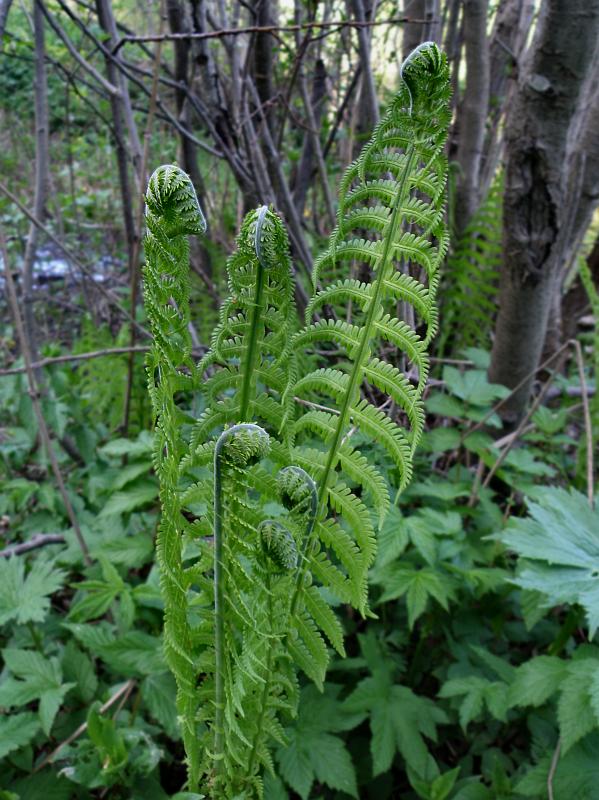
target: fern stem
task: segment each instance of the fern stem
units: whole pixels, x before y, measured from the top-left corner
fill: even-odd
[[[239,468],[247,467],[252,460],[259,458],[267,452],[269,438],[265,431],[255,424],[241,423],[226,430],[220,435],[215,445],[214,460],[214,587],[215,609],[215,715],[213,727],[214,741],[215,784],[218,791],[225,764],[225,647],[225,598],[223,471],[225,463],[225,448],[234,443],[238,444],[237,451],[230,447],[229,460]]]
[[[225,639],[224,624],[225,620],[224,601],[223,546],[223,506],[222,483],[222,451],[227,440],[231,435],[233,428],[224,432],[218,439],[215,447],[214,466],[214,582],[215,604],[215,709],[214,732],[214,759],[216,776],[218,779],[224,765],[224,683]]]
[[[262,256],[260,245],[261,232],[269,206],[262,206],[258,211],[255,238],[255,247],[257,258],[256,279],[254,297],[252,307],[246,357],[242,370],[243,381],[241,389],[240,409],[239,417],[242,422],[246,421],[249,409],[256,357],[258,353],[258,332],[262,313],[265,272],[265,260]]]
[[[258,717],[256,731],[253,739],[251,752],[249,757],[247,774],[249,779],[251,779],[256,759],[258,746],[262,729],[262,725],[267,706],[268,696],[270,691],[272,674],[274,649],[276,644],[272,622],[274,616],[273,601],[271,587],[271,577],[269,572],[266,573],[266,589],[268,593],[268,617],[271,622],[271,640],[269,641],[266,668],[266,677],[263,688],[260,704],[260,709]]]
[[[396,195],[388,232],[385,236],[383,249],[374,290],[368,309],[365,323],[361,330],[360,342],[354,359],[346,392],[344,394],[333,438],[328,453],[326,464],[320,480],[318,499],[318,516],[322,516],[326,513],[328,485],[339,459],[339,448],[347,423],[349,411],[363,378],[363,369],[370,343],[373,337],[372,330],[377,312],[381,311],[381,297],[384,292],[384,283],[398,229],[402,218],[401,211],[406,192],[407,183],[416,155],[415,147],[411,144],[406,153],[406,161],[400,183]],[[304,545],[301,562],[289,613],[293,616],[296,610],[310,555],[315,541],[315,527],[314,525]]]

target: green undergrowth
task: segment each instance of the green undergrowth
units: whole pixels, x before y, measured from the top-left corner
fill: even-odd
[[[580,418],[574,402],[563,400],[534,414],[532,426],[473,502],[477,464],[492,465],[497,457],[498,417],[490,414],[485,428],[466,435],[506,392],[485,380],[487,353],[469,350],[470,368],[446,366],[426,400],[428,423],[415,464],[413,482],[389,513],[378,537],[378,555],[369,577],[373,618],[366,623],[345,605],[334,606],[345,633],[347,659],[333,655],[322,693],[302,678],[298,718],[285,724],[287,747],[274,747],[277,776],[265,776],[266,800],[289,798],[421,798],[457,800],[544,797],[550,765],[557,754],[553,797],[597,798],[599,738],[599,602],[596,585],[598,513],[590,509],[583,484],[575,485]],[[0,520],[7,542],[29,540],[34,534],[61,533],[66,541],[0,561],[0,639],[3,665],[0,680],[0,797],[12,800],[112,797],[183,800],[182,746],[175,711],[175,683],[161,654],[162,604],[153,552],[158,514],[156,479],[149,476],[152,442],[148,432],[125,440],[83,411],[76,390],[86,376],[60,365],[47,370],[46,410],[57,432],[71,435],[83,459],[79,465],[58,449],[69,492],[94,562],[86,568],[45,462],[36,445],[36,430],[21,376],[4,377],[0,386],[2,412]],[[386,474],[393,493],[398,477],[381,453],[356,431],[355,444]],[[83,724],[86,728],[47,761],[48,757]]]

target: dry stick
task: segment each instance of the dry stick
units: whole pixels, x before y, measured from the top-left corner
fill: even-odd
[[[81,55],[59,23],[42,3],[40,7],[50,26],[65,45],[70,54],[81,67],[110,94],[116,95],[120,95],[120,90],[106,79]]]
[[[584,371],[584,360],[581,346],[579,340],[571,340],[575,351],[581,387],[583,410],[586,438],[586,462],[587,484],[587,494],[590,506],[594,509],[594,474],[593,451],[593,435],[587,386]]]
[[[63,748],[71,743],[87,730],[87,722],[80,725],[77,729],[64,740],[47,756],[33,770],[34,773],[38,772],[55,759],[58,754]],[[128,696],[134,687],[136,682],[134,679],[130,679],[117,690],[109,699],[109,700],[100,707],[100,713],[103,713],[113,706],[124,695]]]
[[[67,354],[55,357],[49,357],[36,362],[32,362],[31,366],[35,369],[49,365],[74,361],[83,361],[103,357],[130,353],[132,348],[128,347],[118,347],[116,348],[109,348],[77,354]],[[0,370],[0,377],[25,373],[28,369],[23,366]],[[194,355],[202,356],[206,352],[207,348],[201,345],[198,347],[194,347],[192,351]],[[134,348],[134,352],[141,353],[148,352],[151,348],[148,346],[139,345]]]
[[[139,177],[145,188],[147,166],[151,133],[157,105],[158,82],[161,58],[162,41],[158,41],[155,50],[150,100],[146,124]],[[135,316],[137,301],[139,281],[139,269],[138,264],[141,245],[141,236],[143,220],[143,214],[145,203],[142,195],[138,203],[135,225],[135,234],[132,251],[130,282],[130,300],[131,314]],[[130,414],[135,360],[135,352],[131,349],[128,360],[127,377],[122,423],[121,427],[126,435],[128,431]],[[162,0],[160,7],[160,35],[164,30],[165,8]],[[136,339],[136,331],[135,326],[131,326],[130,335],[130,349],[135,347]]]
[[[12,201],[28,219],[36,225],[62,252],[67,260],[71,261],[75,266],[93,282],[95,288],[116,308],[128,319],[135,325],[142,335],[147,338],[151,338],[151,334],[145,328],[135,321],[130,313],[121,305],[119,300],[115,294],[110,290],[104,287],[94,279],[93,273],[41,222],[37,216],[33,213],[0,181],[0,191]]]
[[[462,446],[467,437],[484,425],[490,417],[494,415],[510,398],[517,391],[534,375],[539,371],[547,367],[552,362],[565,350],[570,346],[569,340],[557,350],[541,364],[529,373],[514,387],[508,392],[510,393],[496,403],[482,419],[462,434],[458,447]]]
[[[225,28],[208,32],[194,32],[174,33],[159,35],[131,36],[124,36],[114,46],[112,51],[115,55],[123,45],[129,42],[133,43],[165,41],[171,41],[179,39],[208,39],[256,33],[291,33],[312,28],[324,29],[335,28],[339,29],[350,28],[358,29],[384,25],[407,24],[407,23],[424,24],[431,20],[417,19],[412,19],[408,17],[398,17],[384,20],[361,21],[353,20],[341,20],[318,23],[314,22],[284,26],[250,26],[243,28]]]
[[[561,749],[561,738],[558,739],[552,758],[550,768],[547,779],[547,784],[548,800],[554,800],[553,785],[553,781],[560,755]]]
[[[18,555],[52,544],[60,544],[65,542],[65,538],[63,534],[34,534],[31,538],[24,542],[9,546],[0,551],[0,558],[7,558],[14,555]]]
[[[131,347],[118,347],[116,348],[109,348],[77,354],[69,354],[53,357],[49,357],[36,362],[31,363],[31,368],[36,369],[54,364],[76,361],[80,361],[94,359],[100,357],[130,353]],[[7,369],[0,370],[0,377],[26,373],[27,367],[23,366],[21,367],[14,367]],[[148,346],[135,346],[134,351],[139,353],[148,352],[151,348]]]
[[[26,367],[29,388],[29,392],[38,422],[39,431],[68,517],[83,554],[84,561],[88,566],[92,564],[88,548],[80,528],[68,495],[52,444],[50,434],[44,418],[39,400],[39,391],[30,355],[29,345],[19,310],[18,300],[9,264],[7,248],[3,230],[0,227],[0,249],[4,263],[5,277],[9,301],[14,319],[17,337]]]
[[[504,462],[512,448],[525,429],[530,419],[540,405],[556,373],[554,370],[542,389],[514,432],[509,437],[505,446],[489,471],[481,487],[479,484],[484,472],[484,461],[482,471],[478,471],[473,486],[468,505],[472,508],[478,498],[478,494],[481,488],[487,488],[494,475]]]

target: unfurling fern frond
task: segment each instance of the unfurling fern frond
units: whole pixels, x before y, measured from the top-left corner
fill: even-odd
[[[371,507],[382,521],[390,501],[386,478],[351,442],[354,429],[380,444],[398,471],[401,488],[410,480],[412,458],[423,424],[421,397],[428,370],[427,347],[436,327],[435,297],[439,267],[447,246],[444,215],[446,168],[443,149],[449,118],[447,65],[436,46],[427,42],[404,62],[402,88],[361,154],[342,179],[337,227],[314,269],[314,279],[323,286],[309,303],[306,327],[294,336],[293,290],[287,237],[280,218],[266,205],[247,215],[227,266],[230,288],[208,354],[195,366],[188,331],[189,309],[187,233],[201,233],[204,223],[188,177],[175,167],[163,167],[151,177],[147,200],[145,299],[155,341],[146,364],[156,423],[155,467],[161,483],[162,516],[157,545],[165,607],[165,651],[178,685],[177,705],[188,763],[188,789],[214,797],[261,798],[263,769],[274,769],[269,747],[286,741],[281,715],[294,716],[298,695],[297,667],[322,688],[331,647],[344,656],[343,631],[321,588],[367,614],[367,573],[375,555],[375,527]],[[196,421],[182,404],[194,391],[203,393],[204,411]],[[299,374],[305,352],[311,353],[313,371]],[[343,263],[354,273],[347,281],[337,280]]]
[[[440,355],[445,355],[449,348],[456,353],[468,347],[489,347],[489,337],[497,304],[496,299],[501,261],[502,239],[503,176],[499,174],[493,183],[486,198],[472,218],[450,253],[445,266],[441,284],[441,304],[440,313],[443,325],[437,348]]]
[[[221,309],[219,325],[215,329],[210,350],[199,364],[198,373],[202,377],[208,408],[197,424],[193,436],[192,449],[206,441],[214,431],[225,424],[252,420],[259,421],[272,431],[278,431],[282,421],[281,399],[287,384],[286,359],[294,310],[292,276],[287,234],[278,215],[265,205],[247,215],[237,238],[237,249],[227,262],[230,292]]]
[[[192,380],[191,339],[188,331],[189,315],[189,249],[187,235],[203,233],[206,226],[193,186],[187,175],[176,166],[162,166],[150,178],[146,199],[146,223],[144,281],[144,300],[153,335],[153,345],[146,361],[149,389],[155,420],[154,466],[160,481],[161,516],[156,545],[161,585],[165,606],[164,629],[164,646],[167,662],[175,677],[177,685],[177,706],[188,763],[190,785],[197,785],[200,772],[200,761],[196,715],[198,703],[191,629],[187,612],[187,596],[189,581],[183,567],[182,543],[189,524],[181,512],[178,470],[180,459],[186,450],[179,411],[174,396],[182,389],[189,388]]]
[[[323,366],[298,379],[290,390],[310,407],[284,428],[289,434],[292,461],[304,467],[319,485],[318,518],[312,535],[307,540],[291,610],[306,610],[306,640],[298,637],[308,659],[316,641],[308,620],[322,627],[303,577],[307,570],[341,599],[367,612],[367,572],[375,556],[375,530],[365,499],[370,495],[381,517],[389,501],[384,479],[373,466],[364,470],[364,458],[351,445],[351,433],[355,428],[382,446],[399,471],[399,485],[403,488],[410,479],[413,453],[423,427],[421,397],[428,370],[427,346],[436,327],[435,295],[439,279],[439,269],[448,245],[444,216],[447,165],[443,152],[449,120],[449,87],[447,61],[434,43],[425,43],[408,58],[402,68],[403,86],[357,160],[349,167],[341,183],[338,222],[326,250],[315,262],[314,281],[325,285],[309,303],[307,325],[294,339],[294,351],[343,352],[333,367]],[[304,451],[307,434],[322,439],[326,449]],[[340,263],[345,262],[357,277],[338,281]],[[315,310],[325,316],[312,323]]]

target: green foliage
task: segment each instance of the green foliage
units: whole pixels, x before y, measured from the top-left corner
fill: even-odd
[[[520,556],[519,568],[515,582],[523,588],[537,592],[545,608],[565,603],[578,602],[585,610],[592,638],[599,624],[599,595],[597,587],[597,560],[599,556],[599,543],[596,536],[599,525],[599,511],[591,509],[587,498],[574,490],[546,487],[535,492],[535,502],[529,505],[529,517],[522,519],[513,519],[501,536],[502,542]]]
[[[441,355],[445,354],[450,343],[454,352],[467,347],[487,347],[495,310],[501,260],[502,226],[503,175],[499,175],[494,181],[487,196],[469,222],[462,235],[452,247],[445,268],[441,286],[441,305],[440,312],[443,323],[437,348]]]
[[[375,557],[374,527],[362,494],[369,495],[381,520],[390,504],[383,476],[365,460],[349,440],[354,428],[381,444],[399,474],[399,489],[403,489],[411,478],[413,453],[421,434],[423,417],[420,399],[428,371],[426,347],[436,328],[435,294],[439,268],[448,242],[443,221],[447,165],[443,153],[449,118],[449,89],[446,59],[434,45],[423,45],[403,64],[403,86],[357,160],[348,168],[341,182],[338,221],[327,248],[315,262],[314,284],[325,283],[308,304],[307,325],[294,339],[294,354],[314,349],[340,348],[342,355],[331,368],[331,358],[303,376],[298,373],[289,393],[308,401],[286,432],[293,460],[307,470],[319,485],[319,517],[305,548],[306,568],[341,601],[348,602],[367,613],[367,573]],[[375,358],[374,351],[382,340],[396,348],[399,364],[409,363],[418,373],[416,389],[398,365]],[[405,414],[407,426],[402,428],[374,402],[360,397],[363,384],[370,396],[377,391]],[[349,262],[357,267],[359,278],[337,280],[340,265]],[[308,434],[322,440],[324,448],[305,447]],[[422,338],[416,331],[414,311],[425,329]],[[398,303],[403,308],[402,319],[393,316]],[[328,308],[329,317],[311,318]],[[299,579],[296,594],[301,597],[303,586]]]
[[[50,605],[50,596],[62,587],[65,576],[64,572],[57,570],[51,561],[37,560],[26,575],[23,560],[13,557],[0,560],[0,626],[12,620],[18,624],[43,621]]]

